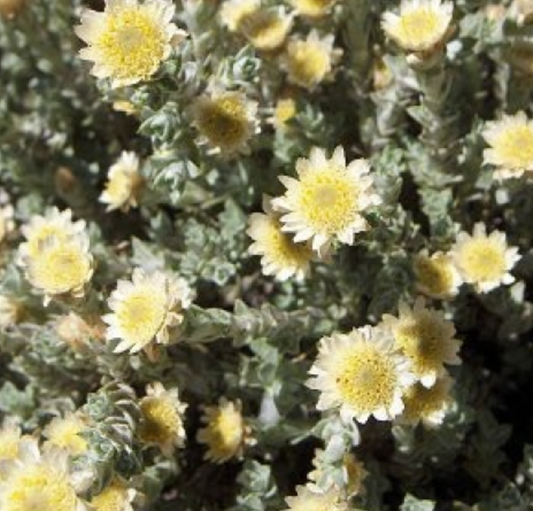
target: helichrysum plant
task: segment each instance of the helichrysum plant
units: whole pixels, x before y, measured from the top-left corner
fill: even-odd
[[[533,507],[533,415],[530,404],[533,385],[533,1],[523,0],[0,0],[0,511],[525,511]]]

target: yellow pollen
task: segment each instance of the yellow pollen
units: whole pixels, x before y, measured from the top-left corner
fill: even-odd
[[[457,258],[462,269],[469,279],[479,282],[498,280],[506,273],[506,263],[504,250],[490,239],[476,239],[474,238],[463,245]]]
[[[441,25],[437,13],[426,8],[420,8],[404,14],[400,18],[398,30],[399,32],[399,38],[414,45],[421,45],[432,42]]]
[[[140,434],[142,440],[146,442],[152,442],[161,444],[166,443],[174,439],[180,431],[182,421],[172,401],[164,398],[152,397],[144,397],[140,405],[143,417]]]
[[[533,165],[533,129],[528,126],[522,125],[505,128],[499,138],[493,144],[494,152],[501,160],[507,166],[511,168],[523,168]]]
[[[330,64],[330,60],[328,52],[318,44],[312,42],[302,41],[297,41],[290,46],[288,56],[288,67],[290,75],[296,83],[311,85],[321,81],[327,73]]]
[[[446,295],[453,287],[454,282],[452,269],[445,256],[435,257],[417,256],[414,265],[414,270],[418,281],[427,291],[433,295]]]
[[[95,511],[123,511],[125,502],[128,500],[127,492],[126,488],[119,484],[115,483],[105,489],[91,500],[91,506],[94,507]]]

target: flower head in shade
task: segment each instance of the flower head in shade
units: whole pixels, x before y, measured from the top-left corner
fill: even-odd
[[[307,386],[321,392],[317,406],[318,410],[339,409],[342,417],[348,419],[354,418],[361,423],[365,423],[371,415],[380,420],[388,420],[394,418],[403,411],[402,395],[404,388],[413,383],[414,379],[410,372],[407,360],[395,350],[393,338],[388,333],[377,328],[363,327],[346,334],[334,334],[321,340],[318,357],[310,372],[313,377],[307,381]]]
[[[284,213],[281,219],[283,226],[282,230],[294,234],[295,242],[312,240],[312,249],[321,253],[337,240],[348,245],[354,244],[354,235],[368,229],[368,224],[362,214],[367,208],[380,204],[382,199],[373,191],[373,180],[368,162],[363,159],[355,160],[347,165],[343,148],[337,146],[331,158],[327,159],[324,149],[312,148],[309,159],[301,158],[296,162],[297,179],[283,175],[280,179],[287,189],[283,196],[273,199],[272,204],[275,209]]]
[[[48,448],[51,446],[64,449],[70,454],[74,456],[80,455],[86,452],[88,448],[87,442],[80,434],[86,429],[87,425],[85,420],[79,415],[70,413],[62,417],[57,417],[52,420],[43,431],[44,436],[48,439],[44,446]]]
[[[446,41],[449,34],[453,15],[453,3],[439,0],[402,0],[399,13],[385,12],[382,19],[382,26],[386,34],[398,44],[404,51],[421,52],[429,52]]]
[[[219,11],[220,22],[231,32],[236,32],[240,30],[243,20],[260,9],[260,0],[226,0],[222,2]]]
[[[269,197],[265,197],[263,203],[265,214],[255,213],[250,216],[247,234],[254,240],[249,249],[250,254],[261,256],[262,272],[267,275],[273,275],[280,281],[286,280],[294,276],[298,280],[302,280],[308,271],[313,252],[307,243],[296,243],[289,234],[282,232],[282,226],[279,220],[279,216],[271,209]]]
[[[247,438],[248,430],[241,413],[241,406],[240,402],[231,402],[221,397],[218,406],[205,407],[205,411],[202,420],[206,426],[197,432],[197,441],[206,445],[207,449],[204,458],[212,461],[216,463],[222,463],[227,461],[232,458],[241,458],[244,445]]]
[[[415,425],[421,422],[428,428],[432,428],[437,427],[442,424],[452,402],[450,392],[453,382],[447,374],[442,374],[431,388],[427,388],[418,383],[406,389],[403,399],[404,399],[405,408],[402,414],[398,419],[398,422],[408,424]]]
[[[450,255],[440,252],[436,252],[430,256],[427,250],[423,250],[414,257],[413,266],[416,279],[416,287],[418,291],[432,298],[443,299],[451,298],[458,293],[462,280],[456,268]]]
[[[259,50],[269,51],[278,49],[283,45],[290,31],[293,21],[293,16],[289,14],[282,6],[277,8],[263,8],[256,10],[245,17],[240,24],[240,30],[252,46]]]
[[[464,231],[458,234],[456,242],[450,252],[454,262],[461,276],[465,282],[473,285],[477,292],[486,293],[504,284],[511,284],[515,280],[510,272],[520,258],[517,247],[509,247],[507,243],[505,233],[498,231],[493,231],[489,236],[486,232],[486,226],[482,223],[477,223],[474,227],[472,236]]]
[[[92,498],[90,504],[94,511],[134,511],[132,504],[137,495],[137,491],[132,488],[128,488],[122,481],[115,479],[97,495]]]
[[[290,40],[287,46],[282,63],[287,75],[289,82],[307,89],[312,90],[321,83],[331,77],[334,64],[337,62],[342,53],[340,49],[333,49],[334,36],[330,35],[321,39],[314,29],[305,40],[296,38]]]
[[[86,505],[78,498],[70,471],[68,453],[61,449],[49,449],[41,454],[36,440],[28,440],[21,441],[18,458],[0,466],[0,510],[5,511],[27,511],[35,508],[41,511],[88,511]]]
[[[324,492],[314,485],[298,486],[296,489],[297,495],[285,499],[288,506],[287,511],[348,511],[348,505],[338,489],[333,486]]]
[[[175,449],[183,446],[186,438],[183,422],[183,416],[187,406],[179,400],[178,388],[167,389],[158,381],[147,386],[147,395],[140,402],[140,407],[142,415],[140,427],[140,439],[145,443],[151,445],[157,445],[166,456],[171,456]]]
[[[138,267],[133,272],[131,281],[122,280],[118,282],[116,290],[111,294],[108,303],[112,313],[105,315],[102,319],[108,326],[106,336],[108,340],[120,339],[114,351],[118,353],[128,351],[134,353],[146,348],[153,342],[164,344],[169,343],[170,329],[181,324],[184,318],[183,311],[189,307],[192,302],[193,296],[192,290],[184,280],[159,271],[148,273]]]
[[[118,160],[110,167],[108,175],[108,181],[105,188],[100,197],[101,202],[107,204],[107,211],[119,209],[123,211],[128,211],[130,207],[138,207],[138,199],[144,183],[144,179],[139,172],[140,165],[138,156],[134,153],[124,151]]]
[[[228,156],[240,151],[248,152],[248,142],[253,135],[259,132],[259,126],[257,118],[257,103],[248,99],[243,93],[239,92],[216,91],[209,95],[203,95],[196,99],[190,109],[190,113],[194,124],[203,138],[214,150]]]
[[[336,0],[290,0],[291,4],[299,15],[306,17],[315,19],[324,17],[330,11],[331,7],[335,4]]]
[[[168,58],[174,45],[178,44],[187,34],[171,22],[175,12],[175,5],[169,0],[146,0],[142,3],[137,0],[108,0],[103,12],[87,10],[83,13],[80,25],[76,27],[76,33],[88,46],[80,51],[80,58],[93,62],[92,74],[98,78],[110,78],[112,87],[128,86],[149,79],[157,72],[162,62]]]
[[[267,119],[270,124],[273,125],[276,131],[285,131],[287,128],[287,122],[295,116],[297,112],[297,106],[295,100],[291,97],[281,97],[276,103],[273,113],[271,117]]]
[[[525,174],[533,178],[533,121],[528,119],[523,111],[513,115],[504,115],[500,120],[487,123],[483,136],[489,146],[483,153],[484,162],[496,167],[494,174],[496,179],[501,180],[520,177]]]
[[[444,364],[456,365],[461,363],[458,353],[461,343],[454,337],[455,331],[453,323],[445,318],[442,312],[425,307],[425,302],[423,298],[417,298],[413,309],[402,303],[399,307],[399,316],[383,315],[383,322],[391,331],[394,337],[396,345],[410,362],[411,372],[426,388],[434,385],[437,378],[445,372]]]

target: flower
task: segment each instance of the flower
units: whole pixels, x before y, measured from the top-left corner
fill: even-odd
[[[87,511],[87,507],[77,496],[69,470],[69,460],[67,451],[59,449],[50,449],[41,454],[37,441],[32,439],[20,443],[19,457],[1,466],[2,475],[0,479],[0,510],[5,511],[27,511],[35,508],[41,511]]]
[[[265,9],[258,9],[252,12],[244,18],[240,24],[240,29],[243,34],[248,40],[252,46],[259,50],[269,51],[278,49],[283,45],[292,26],[293,16],[288,14],[286,10],[281,6],[277,8]]]
[[[174,388],[168,390],[158,381],[147,386],[146,391],[148,395],[140,400],[140,407],[142,415],[140,426],[140,437],[143,442],[159,446],[162,452],[167,456],[172,456],[175,447],[183,447],[186,437],[183,421],[183,414],[188,406],[179,400],[178,389]]]
[[[274,126],[277,131],[285,131],[287,127],[286,123],[296,115],[297,111],[297,106],[295,100],[291,97],[283,97],[277,101],[274,110],[273,116],[268,119],[268,122]]]
[[[91,507],[96,511],[133,511],[132,503],[137,495],[137,491],[124,485],[120,480],[115,479],[100,493],[94,497],[90,502]]]
[[[24,306],[18,301],[12,297],[4,295],[0,295],[0,328],[4,328],[9,327],[18,323],[21,321],[24,315]]]
[[[515,18],[520,25],[530,23],[533,19],[533,0],[513,0],[510,7],[509,14],[514,18]]]
[[[315,377],[308,380],[307,386],[321,392],[317,406],[317,410],[339,409],[344,420],[354,418],[361,423],[365,423],[371,415],[380,420],[392,419],[403,411],[402,394],[404,387],[410,385],[414,380],[408,369],[408,362],[396,351],[392,337],[382,330],[366,326],[345,334],[336,333],[329,337],[325,337],[320,341],[318,358],[309,373]]]
[[[289,507],[286,511],[348,511],[348,506],[346,501],[341,495],[338,489],[334,485],[325,492],[314,485],[300,486],[296,487],[297,496],[287,497],[285,500]]]
[[[89,251],[89,240],[87,236],[80,235],[66,239],[61,237],[51,236],[39,243],[39,251],[22,259],[27,279],[36,290],[44,295],[44,304],[46,305],[54,298],[64,295],[70,295],[76,298],[84,297],[86,284],[90,281],[94,270],[94,263],[93,258]]]
[[[416,286],[417,290],[426,295],[433,298],[444,299],[450,298],[456,295],[462,282],[461,278],[453,263],[452,257],[448,254],[440,252],[436,252],[429,257],[428,250],[423,250],[414,257],[413,266],[416,279]]]
[[[287,189],[284,196],[276,198],[272,201],[273,208],[285,213],[281,218],[283,231],[295,233],[294,242],[312,240],[312,248],[320,253],[335,240],[350,245],[354,243],[354,235],[370,228],[361,213],[367,208],[381,203],[381,198],[373,191],[373,178],[369,175],[370,167],[365,159],[354,160],[347,166],[343,148],[338,146],[329,161],[323,149],[312,148],[309,159],[299,158],[296,163],[297,179],[286,176],[279,177]]]
[[[10,19],[16,16],[24,7],[26,3],[26,0],[0,0],[0,15],[4,16],[5,18]]]
[[[86,429],[86,422],[81,416],[72,413],[68,413],[63,417],[55,417],[47,426],[43,432],[44,436],[48,439],[45,446],[49,448],[51,446],[64,449],[71,455],[75,456],[80,455],[86,452],[88,448],[87,441],[79,434]]]
[[[208,448],[203,458],[217,463],[222,463],[234,457],[241,458],[243,449],[246,438],[247,429],[241,413],[241,402],[228,402],[225,398],[221,398],[218,406],[205,407],[205,412],[201,420],[207,425],[198,431],[196,438],[198,442],[205,444]]]
[[[121,87],[147,80],[157,72],[162,62],[168,58],[173,47],[183,40],[187,34],[171,22],[176,8],[170,0],[145,0],[142,4],[135,0],[108,0],[103,13],[86,9],[82,16],[80,25],[76,27],[75,32],[88,46],[82,49],[79,54],[82,59],[93,62],[92,74],[98,78],[110,78],[112,88]]]
[[[220,22],[231,32],[236,32],[240,30],[243,20],[254,13],[259,10],[260,6],[259,0],[225,0],[220,7],[219,12]]]
[[[270,205],[270,199],[265,196],[263,207],[266,214],[255,213],[250,216],[247,234],[254,240],[249,249],[249,254],[261,256],[262,269],[265,275],[273,275],[281,282],[294,276],[297,280],[303,280],[309,269],[309,264],[314,254],[308,244],[302,243],[295,243],[290,235],[282,232],[282,227],[279,221],[279,215],[275,214]]]
[[[14,216],[14,209],[10,204],[6,205],[0,206],[0,244],[7,239],[8,235],[15,229]]]
[[[292,5],[295,9],[298,14],[306,17],[313,18],[319,18],[325,16],[328,12],[336,0],[290,0]]]
[[[314,29],[305,40],[295,38],[289,42],[283,59],[282,64],[287,73],[289,82],[311,90],[331,76],[334,63],[338,60],[343,51],[333,48],[334,36],[330,35],[321,39]]]
[[[383,14],[382,21],[382,27],[386,34],[398,44],[403,50],[415,52],[429,52],[443,43],[449,34],[453,15],[453,4],[449,2],[441,2],[441,0],[402,0],[399,15],[388,11]]]
[[[519,112],[514,115],[504,115],[501,120],[488,122],[482,136],[490,147],[483,151],[484,163],[494,165],[496,169],[493,176],[499,180],[519,177],[533,173],[533,121],[528,119],[524,112]]]
[[[76,351],[84,351],[84,348],[94,339],[100,341],[104,339],[105,335],[105,326],[102,321],[98,316],[94,317],[90,317],[85,319],[71,311],[66,315],[59,317],[55,325],[55,331],[59,339],[65,343],[71,348]]]
[[[455,265],[465,282],[473,285],[477,292],[482,293],[488,292],[503,284],[511,284],[515,280],[510,272],[520,258],[517,248],[508,246],[504,232],[494,231],[489,235],[486,234],[486,226],[482,223],[477,223],[474,227],[472,236],[464,231],[458,234],[456,241],[450,252]]]
[[[220,152],[225,155],[231,155],[238,151],[248,152],[247,143],[252,136],[260,131],[257,116],[257,103],[248,99],[242,92],[215,91],[210,95],[204,95],[196,99],[190,109],[190,113],[194,124],[206,142],[214,148],[216,152]]]
[[[118,160],[109,168],[108,179],[105,190],[100,197],[100,202],[108,204],[107,211],[119,209],[123,211],[128,211],[130,207],[138,207],[137,201],[143,186],[144,180],[139,171],[139,159],[135,153],[123,151]]]
[[[426,308],[424,298],[417,298],[413,309],[402,303],[399,307],[399,318],[389,315],[383,315],[383,324],[392,331],[397,347],[410,362],[410,367],[413,374],[426,388],[434,385],[437,378],[445,372],[444,364],[456,365],[462,363],[457,354],[461,345],[460,341],[454,338],[455,330],[453,323],[445,319],[444,314],[436,310]]]
[[[437,427],[442,424],[452,402],[450,392],[453,381],[447,374],[442,374],[430,389],[418,383],[406,389],[403,397],[405,406],[403,413],[398,419],[398,422],[413,425],[422,422],[426,427],[431,428]]]
[[[107,340],[120,339],[119,344],[114,348],[115,353],[127,351],[134,353],[147,348],[152,341],[166,345],[169,341],[170,329],[182,323],[183,319],[183,310],[189,307],[193,298],[192,290],[184,280],[159,271],[148,273],[138,267],[133,272],[131,281],[120,280],[109,299],[108,304],[113,312],[102,317],[103,321],[108,325],[106,336]]]
[[[6,421],[0,429],[0,463],[8,460],[12,460],[18,457],[20,444],[22,439],[20,427],[9,421]],[[2,478],[0,473],[0,482]]]

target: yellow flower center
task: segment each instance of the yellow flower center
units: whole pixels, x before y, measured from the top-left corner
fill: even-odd
[[[139,346],[143,346],[149,343],[156,335],[164,324],[168,310],[166,293],[149,288],[150,289],[140,289],[135,292],[117,304],[115,313],[124,337],[133,344]]]
[[[371,346],[359,346],[343,360],[337,374],[336,381],[338,392],[342,397],[342,401],[359,411],[365,413],[371,413],[381,407],[388,407],[392,404],[397,383],[397,378],[395,368],[391,362],[386,357]]]
[[[246,36],[256,48],[264,50],[272,50],[280,46],[284,41],[288,32],[288,24],[277,13],[264,11],[257,11],[252,13],[245,18],[243,29]]]
[[[518,169],[531,166],[533,163],[533,129],[526,125],[520,125],[511,127],[505,128],[499,138],[494,142],[493,147],[496,155],[506,167],[513,169]]]
[[[474,238],[463,245],[458,255],[458,262],[468,279],[477,282],[482,282],[498,280],[506,273],[506,263],[504,249],[489,239],[478,239]]]
[[[428,417],[433,413],[440,411],[449,399],[447,384],[445,386],[444,381],[438,380],[433,387],[427,388],[418,383],[408,388],[403,397],[405,409],[402,415],[409,421],[415,421]]]
[[[289,46],[288,57],[288,63],[289,73],[295,82],[305,85],[312,85],[323,80],[329,69],[330,65],[330,57],[328,52],[318,44],[312,42],[302,41],[298,41]]]
[[[421,7],[401,15],[398,28],[398,38],[406,43],[406,45],[419,46],[424,46],[432,44],[441,36],[440,32],[442,25],[439,15],[439,13],[427,8]]]
[[[278,221],[271,219],[269,222],[264,241],[265,251],[270,258],[282,267],[292,266],[303,267],[308,263],[312,256],[312,250],[305,244],[294,243],[291,236],[281,232],[281,226]]]
[[[274,117],[276,127],[280,128],[281,127],[296,114],[296,105],[294,99],[286,98],[278,101],[275,108]]]
[[[432,295],[438,296],[447,294],[452,290],[454,282],[453,271],[450,264],[445,256],[438,256],[433,258],[422,256],[418,256],[415,260],[414,269],[418,282]]]
[[[124,505],[128,499],[126,488],[119,484],[115,483],[105,489],[91,500],[91,504],[95,511],[124,511]]]
[[[208,427],[211,434],[211,438],[210,447],[221,455],[231,455],[237,451],[241,443],[243,431],[242,417],[239,411],[231,409],[222,409],[213,417]]]
[[[168,41],[165,33],[157,23],[157,21],[144,6],[130,6],[123,7],[106,18],[105,26],[100,36],[95,43],[95,46],[101,54],[107,68],[111,69],[115,77],[123,79],[145,79],[155,73],[164,57]]]
[[[140,433],[141,439],[146,442],[151,442],[163,444],[173,440],[178,435],[181,428],[182,422],[181,418],[173,402],[168,399],[156,397],[145,397],[141,402],[141,409],[143,417]]]
[[[46,466],[38,465],[19,472],[7,481],[5,493],[2,500],[4,504],[2,511],[28,511],[34,509],[41,511],[76,511],[78,502],[76,495],[66,476],[56,472]]]
[[[327,167],[311,172],[307,172],[301,177],[298,209],[301,211],[307,223],[317,232],[323,232],[331,235],[340,232],[354,221],[358,213],[358,200],[359,190],[357,184],[344,173],[333,168]]]

